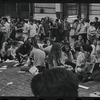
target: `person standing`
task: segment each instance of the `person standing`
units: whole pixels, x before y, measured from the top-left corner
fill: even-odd
[[[29,32],[28,34],[29,30],[29,26],[28,22],[24,20],[23,30],[23,34],[24,40],[25,42],[28,38],[28,36]]]
[[[43,25],[44,21],[42,18],[41,20],[38,31],[38,35],[40,36],[40,40],[43,41],[45,37],[45,33]]]
[[[21,41],[22,40],[23,30],[23,23],[21,18],[17,18],[16,21],[17,21],[15,27],[16,25],[15,29],[16,31],[16,40]]]
[[[49,37],[50,33],[50,24],[49,17],[45,17],[45,20],[43,25],[45,33],[45,36],[48,37]]]
[[[70,28],[71,30],[70,24],[67,20],[67,18],[65,18],[64,21],[64,33],[63,37],[67,37],[67,38],[69,42],[69,38]]]
[[[94,25],[96,29],[97,30],[100,24],[99,20],[98,22],[99,18],[97,17],[95,17]]]
[[[10,35],[10,24],[8,23],[8,19],[6,18],[2,18],[1,22],[3,26],[2,29],[3,34],[4,32],[4,41],[8,39]]]
[[[89,27],[89,25],[88,20],[84,19],[82,19],[81,22],[80,27],[78,31],[78,34],[81,35],[84,40],[85,43],[87,39],[87,31]]]
[[[31,38],[35,36],[36,35],[37,35],[38,28],[36,24],[35,24],[33,19],[30,19],[29,30],[29,38]]]

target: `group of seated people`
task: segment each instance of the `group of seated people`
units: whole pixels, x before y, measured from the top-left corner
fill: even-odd
[[[75,75],[78,77],[78,81],[86,82],[90,80],[96,80],[96,81],[100,80],[100,70],[98,66],[99,66],[100,60],[100,36],[98,39],[94,39],[92,43],[88,40],[85,43],[82,38],[79,34],[77,42],[76,40],[73,46],[69,45],[71,44],[67,41],[67,38],[60,42],[59,43],[54,40],[56,39],[53,39],[47,38],[42,41],[40,40],[39,36],[34,36],[36,37],[29,38],[24,42],[20,43],[17,41],[17,42],[9,38],[3,43],[2,48],[0,52],[1,62],[2,63],[8,59],[11,60],[18,60],[19,64],[16,66],[19,66],[21,71],[28,71],[31,69],[29,68],[35,67],[38,69],[40,74],[37,76],[35,76],[39,78],[37,79],[38,78],[32,80],[32,87],[34,88],[38,87],[39,84],[44,85],[46,84],[42,84],[42,81],[44,80],[45,81],[44,77],[43,80],[41,79],[42,77],[41,75],[43,74],[46,79],[50,80],[49,75],[50,73],[50,77],[53,78],[52,73],[54,73],[56,78],[59,77],[59,78],[63,76],[64,75],[60,75],[60,71],[63,72],[63,68],[64,69],[68,70],[67,74],[68,74],[69,73],[71,74],[71,78],[74,79],[74,76],[72,75]],[[57,69],[59,73],[57,77],[56,72]],[[36,93],[39,91],[35,91],[36,95],[41,95]],[[95,70],[93,69],[97,66],[98,68]],[[41,83],[38,83],[37,80],[41,81]],[[56,83],[54,84],[58,84],[57,87],[59,84],[55,81]],[[76,84],[76,91],[77,89],[78,88]],[[48,85],[49,85],[53,83],[48,83]],[[67,75],[66,77],[66,78],[70,76]],[[66,74],[65,72],[62,74]],[[71,80],[68,78],[69,80],[67,80],[67,81]],[[43,95],[45,92],[44,90]],[[48,86],[47,86],[48,88],[50,87]],[[19,46],[18,43],[20,44]],[[49,96],[48,93],[47,95]],[[72,74],[70,73],[74,73]],[[77,80],[77,78],[75,79]],[[53,80],[52,78],[51,80]],[[77,83],[77,81],[75,82]],[[42,86],[41,88],[43,88]],[[56,91],[55,89],[54,91]],[[60,95],[59,93],[58,95]],[[46,75],[48,76],[45,76]],[[62,88],[63,90],[63,87]]]

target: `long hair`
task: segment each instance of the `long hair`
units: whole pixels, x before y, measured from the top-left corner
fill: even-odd
[[[49,54],[48,59],[48,64],[53,65],[53,59],[55,58],[56,59],[56,63],[59,65],[60,64],[61,52],[61,47],[60,43],[54,43]]]
[[[32,37],[31,40],[31,42],[32,46],[38,49],[39,49],[39,46],[37,45],[37,41],[36,37]]]
[[[66,49],[65,48],[66,44],[69,48],[68,52],[69,51],[71,50],[70,42],[69,44],[69,42],[65,42],[63,45],[62,50],[63,52],[67,53]]]

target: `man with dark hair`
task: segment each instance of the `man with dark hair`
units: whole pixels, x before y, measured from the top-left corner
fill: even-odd
[[[37,35],[38,28],[34,20],[32,19],[29,20],[30,23],[28,27],[29,29],[28,28],[29,32],[29,38],[31,38],[35,36],[36,35]]]
[[[26,40],[24,43],[24,44],[21,45],[16,51],[16,56],[19,62],[19,64],[20,66],[22,62],[21,61],[22,59],[20,58],[24,58],[28,56],[29,56],[31,49],[32,49],[31,44],[29,41],[30,40]]]
[[[56,69],[46,70],[42,73],[39,74],[35,76],[34,77],[31,82],[31,88],[33,93],[37,98],[37,96],[42,97],[78,97],[78,83],[77,76],[73,73],[63,68],[54,68]]]

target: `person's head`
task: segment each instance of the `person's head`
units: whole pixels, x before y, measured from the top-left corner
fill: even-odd
[[[75,18],[74,23],[78,23],[77,24],[80,22],[76,19]]]
[[[82,51],[81,50],[81,47],[77,46],[79,47],[75,47],[75,51],[78,52]]]
[[[19,17],[17,18],[16,19],[17,22],[21,22],[23,20]]]
[[[90,22],[90,26],[94,26],[94,23],[92,22]]]
[[[36,18],[35,20],[34,18],[33,23],[36,24],[37,22]]]
[[[48,46],[52,45],[54,41],[52,40],[54,39],[50,39],[48,37],[45,41],[46,45]]]
[[[39,20],[37,20],[37,25],[40,25],[41,23],[41,21]]]
[[[63,19],[61,19],[60,22],[63,23]]]
[[[66,19],[65,17],[64,22],[67,22],[67,18]]]
[[[1,23],[4,24],[9,21],[8,20],[7,18],[6,18],[2,18]]]
[[[46,42],[47,46],[50,46],[51,45],[51,41],[48,39]]]
[[[69,52],[71,48],[70,45],[70,44],[71,43],[67,42],[65,43],[64,44],[64,48],[63,46],[62,51],[67,52]]]
[[[29,21],[31,25],[33,24],[34,20],[32,19],[29,20]]]
[[[45,18],[41,18],[41,24],[43,24],[45,20]]]
[[[95,18],[96,23],[99,19],[98,17],[95,17]]]
[[[83,46],[83,50],[84,50],[85,57],[89,57],[92,51],[93,50],[91,45],[87,45],[87,44]]]
[[[40,47],[37,45],[37,41],[36,37],[32,37],[31,39],[31,43],[33,47],[38,49]]]
[[[49,17],[47,15],[45,18],[46,21],[49,21]]]
[[[26,39],[28,40],[31,45],[31,39],[30,38]]]
[[[80,34],[78,37],[78,40],[82,40],[82,36]]]
[[[31,82],[31,87],[32,91],[36,98],[37,97],[78,97],[78,79],[76,75],[72,72],[65,70],[67,69],[61,68],[57,68],[53,69],[47,70],[42,73],[38,74],[34,76]]]
[[[82,17],[81,22],[82,23],[84,23],[84,19]]]
[[[59,19],[57,19],[54,21],[58,23],[59,21]]]

